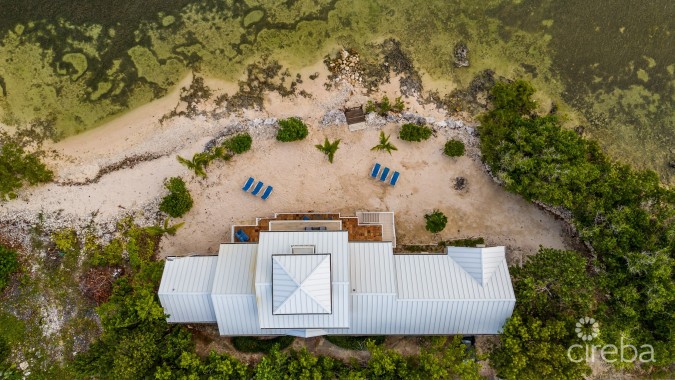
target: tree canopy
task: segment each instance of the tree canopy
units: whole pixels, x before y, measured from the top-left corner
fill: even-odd
[[[590,243],[592,250],[586,260],[586,266],[593,268],[588,277],[596,277],[594,293],[599,304],[594,317],[602,322],[604,341],[616,343],[624,336],[629,343],[652,344],[656,351],[656,366],[670,365],[675,359],[675,258],[675,191],[661,185],[655,172],[634,170],[625,165],[610,161],[595,142],[584,139],[574,132],[562,128],[556,115],[539,116],[532,113],[535,105],[531,98],[534,90],[527,82],[518,81],[510,83],[498,83],[492,90],[493,109],[481,117],[480,145],[483,158],[507,189],[533,200],[568,210],[582,239]],[[564,293],[577,289],[574,280],[558,290],[560,299],[531,299],[533,311],[541,312],[542,324],[553,313],[560,317],[567,311],[556,307],[566,305],[569,312],[583,303],[564,300]],[[543,313],[547,305],[552,305],[555,312]]]

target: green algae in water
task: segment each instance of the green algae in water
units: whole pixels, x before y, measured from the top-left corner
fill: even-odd
[[[672,120],[673,80],[672,47],[669,43],[668,15],[672,5],[665,0],[629,7],[609,6],[577,0],[567,3],[548,1],[490,1],[469,3],[457,1],[300,0],[289,2],[248,1],[244,2],[220,1],[199,2],[150,0],[141,7],[136,3],[113,7],[100,3],[100,14],[87,9],[75,11],[70,3],[48,15],[43,9],[1,15],[0,75],[8,94],[0,99],[0,115],[6,123],[24,123],[36,117],[57,116],[57,127],[67,135],[95,126],[106,119],[164,94],[188,69],[226,80],[239,80],[246,64],[268,54],[294,69],[314,63],[339,46],[354,48],[366,57],[375,58],[372,43],[391,37],[398,39],[419,68],[429,89],[442,82],[454,87],[467,85],[477,72],[494,68],[498,76],[521,77],[533,81],[542,103],[557,102],[563,112],[572,110],[566,104],[580,108],[589,120],[591,132],[614,157],[643,157],[638,165],[657,168],[666,180],[673,175],[666,166],[667,144],[659,144],[675,135]],[[457,69],[453,64],[453,46],[461,40],[469,46],[470,67]],[[59,62],[68,63],[70,71],[60,67]],[[632,150],[633,156],[622,154],[621,150]],[[43,44],[46,38],[54,44]]]
[[[264,11],[260,10],[253,10],[244,17],[243,21],[243,25],[244,27],[248,27],[253,24],[258,23],[264,16]]]
[[[71,80],[77,80],[82,75],[86,72],[88,65],[87,58],[84,54],[78,53],[68,53],[63,56],[61,60],[65,63],[69,64],[74,68],[74,72],[71,76]]]

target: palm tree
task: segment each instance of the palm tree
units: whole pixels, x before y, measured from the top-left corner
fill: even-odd
[[[207,177],[204,168],[209,162],[209,158],[207,154],[203,153],[196,153],[191,161],[180,156],[177,156],[177,160],[184,165],[190,170],[194,171],[196,175],[203,177]]]
[[[341,140],[339,139],[335,141],[332,144],[328,139],[326,137],[323,145],[319,144],[315,145],[315,147],[326,155],[327,155],[330,163],[333,163],[334,155],[339,148],[339,145]]]
[[[374,146],[371,150],[386,151],[391,155],[391,151],[396,151],[397,149],[393,144],[389,142],[390,135],[385,135],[384,131],[381,131],[380,136],[380,141],[378,145]]]

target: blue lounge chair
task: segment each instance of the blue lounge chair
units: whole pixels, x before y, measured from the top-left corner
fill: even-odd
[[[243,191],[247,192],[249,191],[251,187],[254,182],[254,178],[253,177],[249,177],[244,186],[242,189]]]
[[[262,200],[266,200],[269,197],[273,190],[273,187],[271,186],[267,186],[267,187],[263,193],[261,197]]]
[[[264,185],[262,181],[259,181],[256,185],[251,194],[255,196],[259,195],[258,194],[261,190],[263,186]]]
[[[310,220],[310,217],[305,215],[306,216],[303,216],[302,220]]]
[[[394,186],[396,183],[400,175],[401,174],[397,171],[395,171],[392,176],[390,180],[390,185]]]
[[[378,163],[376,163],[373,168],[371,172],[371,177],[373,178],[377,178],[378,175],[381,167],[382,166]]]
[[[246,233],[241,229],[237,230],[239,231],[236,231],[235,236],[240,242],[246,242],[250,240],[250,239]]]
[[[380,177],[380,181],[386,181],[388,175],[390,171],[391,170],[387,167],[385,167],[383,171],[381,176]]]

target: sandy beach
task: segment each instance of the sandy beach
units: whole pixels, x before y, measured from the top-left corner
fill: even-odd
[[[304,79],[314,72],[320,72],[318,80],[306,80],[297,90],[305,90],[311,97],[294,96],[283,98],[276,93],[267,94],[264,110],[248,110],[216,119],[206,116],[173,118],[160,124],[160,118],[180,104],[178,88],[165,97],[130,112],[97,129],[64,140],[47,147],[57,153],[48,163],[55,172],[55,182],[23,190],[18,199],[4,203],[0,212],[0,221],[35,220],[41,213],[49,229],[92,222],[109,227],[121,217],[130,213],[143,223],[153,223],[158,217],[157,205],[164,194],[163,182],[167,177],[180,176],[185,179],[194,199],[194,207],[185,217],[172,222],[186,222],[175,236],[163,239],[160,256],[216,253],[220,242],[229,242],[231,224],[251,223],[258,217],[270,216],[274,213],[299,211],[334,212],[352,215],[357,211],[395,211],[398,242],[404,244],[434,243],[439,240],[482,236],[489,245],[507,245],[512,262],[536,251],[540,245],[558,248],[567,247],[562,224],[547,213],[501,188],[484,171],[479,158],[471,121],[449,120],[445,112],[411,98],[405,99],[408,115],[424,116],[436,135],[420,144],[398,140],[401,120],[387,121],[381,118],[371,118],[365,129],[351,132],[344,123],[321,123],[327,112],[338,110],[345,106],[365,103],[368,97],[347,83],[327,91],[323,85],[328,73],[321,62],[301,72]],[[202,180],[177,162],[176,155],[190,157],[215,137],[234,130],[250,132],[254,140],[252,149],[228,162],[216,161],[207,168],[208,177]],[[309,137],[301,142],[281,143],[274,139],[278,118],[300,116],[310,127]],[[249,175],[275,187],[274,193],[266,202],[243,192],[240,188]],[[395,187],[370,179],[368,174],[375,161],[402,173]],[[424,214],[438,208],[448,216],[448,227],[436,236],[424,230]],[[459,158],[447,158],[441,151],[448,138],[459,138],[467,144],[467,155]],[[314,146],[326,138],[342,140],[333,165]],[[391,140],[399,149],[391,154],[369,150],[377,143],[380,130],[391,135]],[[394,78],[372,99],[385,95],[396,98],[398,81]],[[131,157],[146,157],[101,175],[100,171]],[[206,80],[215,91],[234,91],[235,85]],[[467,178],[467,188],[460,191],[453,189],[455,177]],[[188,75],[179,86],[187,86],[192,78]],[[215,105],[208,102],[202,107],[214,109]]]

